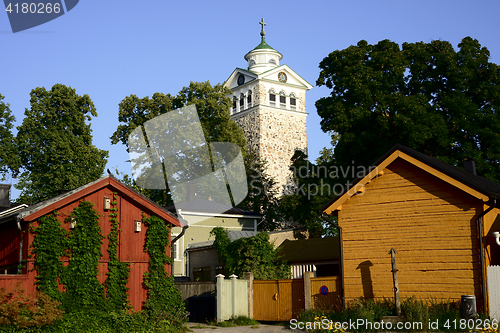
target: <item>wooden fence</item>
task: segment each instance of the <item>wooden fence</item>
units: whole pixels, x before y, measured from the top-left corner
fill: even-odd
[[[341,305],[341,299],[339,282],[339,278],[335,276],[329,277],[319,277],[315,278],[311,277],[311,272],[306,272],[303,279],[271,280],[253,280],[253,318],[257,320],[268,321],[288,321],[293,318],[297,318],[300,311],[308,309],[340,309]]]
[[[490,319],[496,319],[500,321],[500,266],[496,265],[487,267],[488,284],[488,289],[489,309]]]

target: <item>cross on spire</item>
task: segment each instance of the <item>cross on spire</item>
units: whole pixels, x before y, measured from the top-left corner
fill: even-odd
[[[262,17],[261,22],[258,23],[261,24],[262,28],[260,34],[263,38],[265,35],[264,26],[268,24],[264,23],[264,19]]]

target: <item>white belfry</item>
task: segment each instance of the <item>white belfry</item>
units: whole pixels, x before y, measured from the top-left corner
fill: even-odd
[[[261,43],[243,57],[248,63],[247,69],[236,68],[226,81],[224,85],[231,89],[233,102],[231,113],[232,119],[238,123],[245,133],[247,141],[247,149],[256,153],[267,161],[267,173],[274,178],[277,183],[277,191],[282,194],[284,187],[291,184],[290,160],[297,149],[307,153],[306,106],[306,92],[313,86],[286,65],[279,65],[283,55],[267,44],[265,40],[264,19],[261,20]]]

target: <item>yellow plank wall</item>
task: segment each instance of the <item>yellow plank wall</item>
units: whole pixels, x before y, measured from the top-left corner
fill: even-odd
[[[397,159],[384,170],[384,174],[374,179],[366,185],[364,194],[353,196],[344,204],[339,212],[339,221],[343,231],[345,290],[346,301],[359,297],[392,298],[394,294],[389,251],[393,246],[397,251],[397,262],[400,293],[402,298],[414,296],[424,299],[429,298],[460,300],[461,295],[469,294],[476,295],[478,306],[481,306],[480,266],[477,247],[478,242],[476,222],[482,206],[478,200],[403,160]]]

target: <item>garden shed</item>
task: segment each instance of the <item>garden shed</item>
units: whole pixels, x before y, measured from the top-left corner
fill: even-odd
[[[474,161],[467,161],[464,170],[401,145],[396,145],[373,164],[374,168],[363,178],[355,180],[350,187],[323,206],[324,213],[338,217],[338,223],[342,230],[344,289],[344,296],[347,301],[360,297],[373,298],[392,298],[394,294],[389,251],[393,247],[396,251],[400,295],[404,298],[414,296],[418,298],[459,301],[462,295],[476,295],[478,311],[488,309],[488,285],[487,266],[500,264],[500,248],[497,244],[493,232],[500,230],[499,207],[500,184],[475,175]]]
[[[143,285],[143,277],[148,268],[148,255],[144,250],[147,226],[142,223],[145,217],[154,216],[158,217],[164,221],[168,227],[183,227],[182,223],[168,212],[140,194],[120,182],[110,175],[108,175],[95,181],[42,202],[30,206],[24,205],[11,205],[0,209],[0,274],[0,288],[9,289],[19,282],[29,294],[35,291],[35,282],[34,259],[29,256],[34,237],[31,227],[37,227],[40,219],[44,216],[57,212],[57,217],[63,228],[69,231],[72,223],[67,219],[80,202],[87,201],[93,204],[93,208],[100,216],[99,223],[102,235],[101,256],[98,267],[99,273],[98,278],[101,283],[105,282],[109,259],[108,250],[109,241],[107,237],[111,231],[112,219],[116,212],[119,224],[117,256],[122,261],[130,264],[130,272],[127,285],[129,289],[128,298],[134,310],[139,311],[147,297],[147,292]],[[68,257],[62,257],[63,265],[68,261]],[[17,275],[11,273],[17,273],[19,263],[23,263]],[[167,255],[170,256],[170,248],[166,247]],[[165,268],[170,274],[170,264]]]
[[[303,278],[304,272],[309,271],[313,272],[313,277],[335,276],[339,276],[339,237],[326,237],[324,238],[314,238],[293,240],[287,239],[278,247],[278,252],[277,257],[281,260],[285,260],[291,267],[293,280]]]

